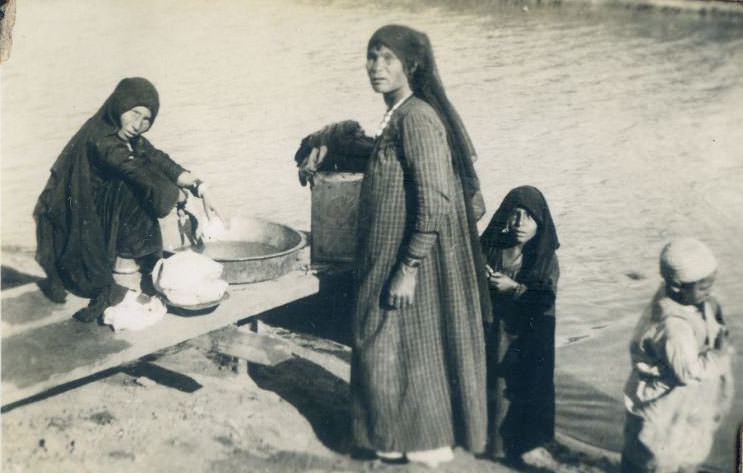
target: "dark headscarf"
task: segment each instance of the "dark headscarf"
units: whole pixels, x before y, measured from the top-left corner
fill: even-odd
[[[533,186],[521,186],[511,190],[506,196],[492,218],[482,237],[482,243],[484,247],[507,248],[518,244],[510,232],[505,231],[508,218],[517,207],[525,209],[537,223],[538,227],[536,235],[526,244],[523,250],[523,261],[520,273],[525,281],[540,281],[546,276],[555,251],[560,247],[554,223],[546,200],[541,192]]]
[[[159,109],[158,93],[150,82],[142,78],[126,78],[121,80],[103,105],[81,128],[69,141],[51,168],[51,174],[34,210],[34,217],[37,223],[37,260],[49,276],[61,279],[68,290],[83,297],[94,297],[113,283],[112,272],[113,258],[96,210],[95,197],[92,191],[91,170],[89,160],[89,144],[106,136],[116,134],[120,125],[120,115],[138,105],[146,106],[151,112],[153,122]]]
[[[117,133],[120,126],[120,118],[123,113],[137,106],[145,106],[151,111],[150,124],[154,123],[159,110],[159,95],[154,85],[145,78],[134,77],[122,79],[111,94],[95,114],[89,119],[69,142],[52,167],[52,173],[71,164],[70,154],[77,154],[87,152],[79,146],[83,141],[93,136],[103,136]]]
[[[469,202],[474,198],[481,199],[479,182],[473,163],[477,159],[475,150],[468,133],[458,113],[447,97],[441,80],[438,73],[431,44],[426,34],[403,25],[387,25],[378,29],[371,37],[368,44],[369,49],[382,44],[391,49],[404,65],[413,94],[428,103],[437,113],[446,128],[451,150],[454,167],[462,182],[466,198]]]
[[[105,102],[98,113],[106,123],[117,128],[120,127],[120,118],[123,113],[137,106],[145,106],[150,110],[151,114],[150,123],[153,123],[159,111],[159,96],[157,91],[153,85],[147,79],[136,77],[132,78],[126,78],[120,81],[113,92]]]
[[[404,66],[413,94],[426,102],[436,111],[446,130],[452,157],[454,169],[462,184],[465,200],[474,261],[477,273],[481,304],[484,314],[490,314],[490,301],[484,269],[485,263],[482,253],[476,224],[485,211],[478,178],[473,164],[476,159],[476,153],[468,133],[458,113],[447,97],[437,70],[432,48],[428,36],[424,33],[402,25],[387,25],[378,29],[369,40],[368,49],[383,45],[391,49]]]

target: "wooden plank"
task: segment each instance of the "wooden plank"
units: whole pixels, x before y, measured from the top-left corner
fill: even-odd
[[[211,313],[198,316],[181,316],[169,313],[158,323],[140,331],[114,333],[109,327],[77,322],[69,317],[80,307],[80,301],[73,300],[50,311],[52,304],[45,301],[36,286],[12,289],[2,296],[3,328],[16,326],[2,340],[2,405],[7,405],[53,388],[132,361],[159,350],[316,293],[319,287],[318,278],[303,271],[294,271],[276,280],[241,286],[229,286],[230,297]]]
[[[71,294],[67,294],[67,302],[63,304],[53,303],[41,293],[36,284],[31,283],[9,289],[2,289],[2,323],[1,327],[3,339],[24,331],[29,330],[53,323],[68,320],[75,312],[88,304],[88,299],[81,298]]]
[[[215,349],[217,352],[253,363],[258,363],[272,366],[293,358],[293,346],[288,342],[268,335],[264,335],[247,331],[237,331],[229,335],[228,339],[221,340],[216,344]]]

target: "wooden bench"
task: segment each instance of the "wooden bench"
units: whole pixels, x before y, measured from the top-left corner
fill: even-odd
[[[35,283],[28,283],[2,291],[2,404],[4,408],[49,390],[131,362],[154,352],[315,294],[319,288],[319,282],[314,274],[301,270],[296,270],[276,280],[244,285],[233,285],[228,289],[229,297],[212,312],[204,315],[190,316],[167,313],[164,318],[154,325],[139,331],[114,332],[111,328],[94,323],[84,324],[71,318],[72,314],[87,304],[87,300],[69,295],[66,304],[54,304],[42,295]]]

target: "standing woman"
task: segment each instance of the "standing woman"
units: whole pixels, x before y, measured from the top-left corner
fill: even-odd
[[[559,246],[555,228],[546,200],[539,190],[530,186],[521,186],[510,191],[496,212],[482,237],[482,244],[488,263],[487,269],[492,298],[493,324],[488,337],[488,368],[491,427],[490,453],[496,459],[506,459],[518,464],[524,462],[545,466],[552,463],[551,456],[542,446],[553,440],[555,413],[554,371],[555,303],[559,270],[557,257],[555,251]]]
[[[387,25],[376,31],[369,41],[366,66],[372,88],[383,95],[387,110],[373,141],[367,138],[365,174],[361,189],[358,244],[355,266],[356,297],[353,318],[353,352],[351,372],[352,432],[356,447],[374,450],[381,459],[418,461],[433,466],[453,458],[452,447],[459,444],[474,452],[483,451],[487,440],[486,375],[482,314],[489,313],[489,301],[475,221],[484,211],[477,178],[473,168],[474,150],[460,118],[448,100],[438,76],[428,36],[405,26]],[[300,173],[319,169],[316,160],[323,156],[350,154],[363,150],[364,139],[353,136],[354,127],[345,122],[328,127],[305,140],[299,153],[307,152],[308,142],[315,148],[303,162],[299,155]]]
[[[205,185],[159,150],[141,135],[152,126],[159,109],[159,94],[150,82],[142,78],[124,78],[96,114],[89,119],[67,144],[51,169],[51,174],[39,198],[33,214],[37,225],[37,259],[48,277],[39,284],[45,295],[55,302],[64,302],[68,291],[91,300],[89,305],[74,315],[76,319],[86,322],[94,321],[108,306],[121,302],[127,290],[113,281],[113,267],[117,257],[138,260],[146,277],[163,250],[158,218],[166,216],[178,202],[185,203],[187,196],[185,189],[202,198],[206,210],[215,211],[207,198]]]
[[[360,201],[360,238],[356,263],[358,289],[353,321],[354,345],[351,386],[353,398],[353,435],[359,445],[373,448],[384,456],[406,453],[408,459],[434,465],[452,458],[451,446],[461,445],[473,451],[483,451],[486,440],[486,379],[483,328],[483,311],[478,282],[478,243],[472,199],[480,193],[472,162],[474,151],[462,122],[443,91],[427,35],[404,26],[388,25],[375,32],[368,43],[366,67],[373,90],[383,95],[387,109],[365,172]]]

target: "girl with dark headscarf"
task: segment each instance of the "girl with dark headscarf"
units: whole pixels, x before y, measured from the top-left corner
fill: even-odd
[[[473,166],[474,150],[458,114],[448,100],[438,76],[428,36],[405,26],[388,25],[375,32],[368,43],[367,70],[373,90],[382,94],[388,109],[373,139],[363,137],[357,124],[343,121],[305,139],[296,158],[300,166],[300,174],[311,181],[312,171],[329,167],[342,170],[355,167],[363,156],[364,179],[361,188],[358,244],[355,265],[356,296],[353,317],[353,354],[351,376],[353,438],[358,447],[374,450],[381,459],[419,461],[432,466],[452,458],[452,446],[461,445],[475,452],[484,450],[486,439],[486,374],[482,317],[490,311],[481,250],[475,224],[484,211]],[[351,166],[339,160],[338,156],[351,157]]]
[[[487,270],[492,300],[493,323],[488,335],[488,374],[490,406],[491,454],[498,459],[506,459],[520,463],[524,460],[541,464],[552,459],[547,451],[541,447],[553,439],[555,410],[554,389],[554,355],[555,303],[559,270],[557,257],[555,251],[559,246],[555,228],[546,200],[539,190],[530,186],[522,186],[509,191],[481,238],[488,265]]]
[[[88,322],[95,320],[109,306],[122,301],[127,289],[113,282],[113,267],[117,257],[138,260],[145,275],[162,253],[162,239],[157,218],[166,216],[178,202],[186,203],[185,189],[202,198],[206,209],[215,210],[206,197],[206,186],[142,136],[154,122],[159,109],[159,94],[150,82],[142,78],[126,78],[121,81],[96,114],[89,119],[67,144],[51,169],[51,174],[39,198],[33,214],[37,224],[37,260],[48,276],[39,284],[45,295],[55,302],[64,303],[67,291],[91,299],[90,305],[74,315],[78,320]]]

